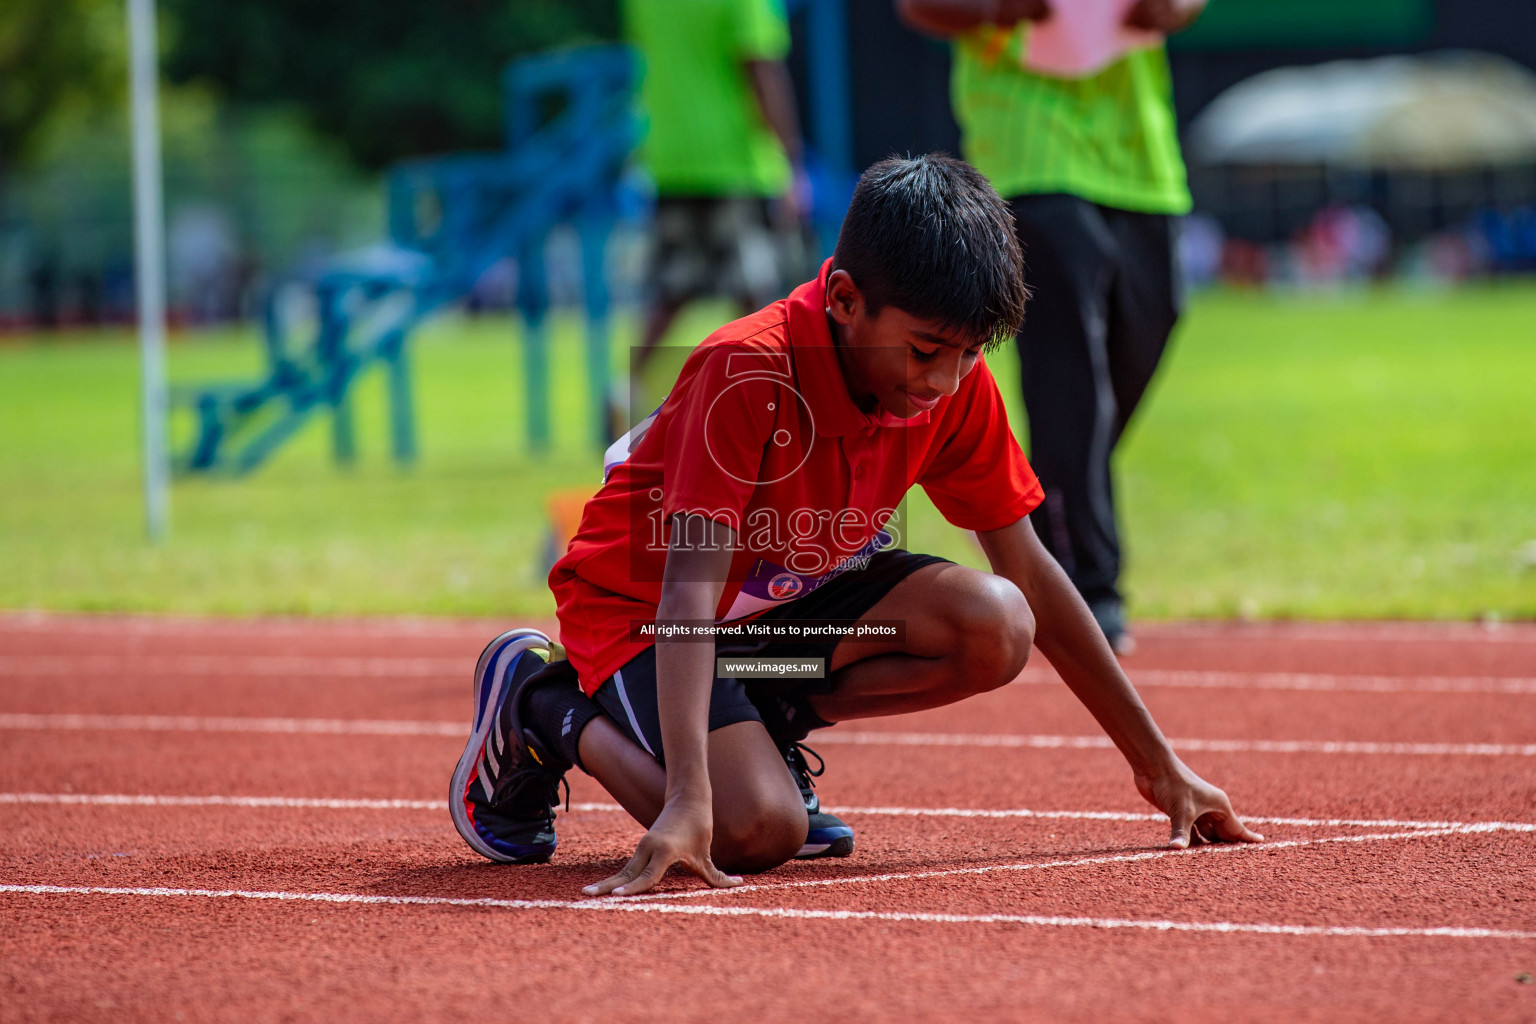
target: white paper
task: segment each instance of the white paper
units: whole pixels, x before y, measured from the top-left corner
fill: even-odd
[[[1128,28],[1122,22],[1136,0],[1055,0],[1050,18],[1040,22],[1030,23],[1026,32],[1027,44],[1019,62],[1029,70],[1058,77],[1079,78],[1095,74],[1131,50],[1156,46],[1164,39],[1160,33]]]

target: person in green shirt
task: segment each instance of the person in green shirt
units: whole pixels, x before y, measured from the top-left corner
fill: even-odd
[[[1010,202],[1032,292],[1027,319],[1017,339],[1030,440],[1030,460],[1046,489],[1045,503],[1031,516],[1045,545],[1069,573],[1117,653],[1133,649],[1119,584],[1121,553],[1113,496],[1110,456],[1154,374],[1180,310],[1180,287],[1175,253],[1176,217],[1190,211],[1190,199],[1176,131],[1166,53],[1161,44],[1134,48],[1082,78],[1045,74],[1026,66],[1030,32],[1053,16],[1050,0],[897,0],[898,14],[918,31],[953,39],[952,102],[961,127],[963,153]],[[1136,0],[1125,14],[1125,26],[1167,35],[1191,25],[1205,0]]]
[[[793,89],[785,61],[791,41],[781,0],[623,0],[625,33],[639,51],[645,66],[639,96],[649,123],[641,154],[657,188],[653,257],[649,273],[648,306],[635,368],[640,370],[687,302],[705,295],[722,294],[736,299],[745,314],[783,296],[781,228],[798,224],[808,194]]]

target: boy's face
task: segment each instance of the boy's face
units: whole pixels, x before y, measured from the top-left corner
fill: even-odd
[[[827,288],[828,311],[838,343],[838,356],[853,400],[868,413],[878,406],[900,418],[909,418],[935,406],[941,397],[954,394],[961,380],[975,367],[983,342],[888,305],[872,316],[861,293],[845,270],[832,271]]]

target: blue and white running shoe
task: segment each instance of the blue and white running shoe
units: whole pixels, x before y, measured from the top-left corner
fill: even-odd
[[[824,857],[845,857],[851,855],[855,845],[853,829],[837,817],[821,810],[818,796],[814,790],[814,779],[825,772],[825,763],[818,753],[798,742],[790,742],[781,749],[799,788],[809,817],[808,837],[797,855],[796,859],[812,859]],[[807,754],[817,759],[818,767],[812,771],[806,758]]]
[[[521,724],[518,708],[528,678],[545,666],[550,646],[549,638],[535,629],[515,629],[498,636],[482,652],[475,671],[473,723],[470,738],[452,776],[449,803],[454,826],[471,849],[496,862],[526,864],[548,862],[556,847],[554,820],[568,763],[546,751]]]

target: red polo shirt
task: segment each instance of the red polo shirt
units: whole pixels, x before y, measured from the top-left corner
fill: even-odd
[[[717,610],[717,621],[740,619],[800,596],[884,546],[899,546],[903,540],[887,522],[909,488],[920,483],[946,520],[963,529],[990,530],[1013,524],[1039,505],[1044,493],[1009,428],[1001,394],[982,358],[950,397],[910,419],[863,412],[855,405],[842,374],[825,312],[826,265],[818,279],[801,286],[786,299],[719,329],[693,351],[661,408],[608,451],[606,483],[585,507],[579,529],[550,575],[563,644],[587,694],[651,644],[630,639],[630,620],[654,621],[675,513],[697,513],[732,526],[740,544]]]

